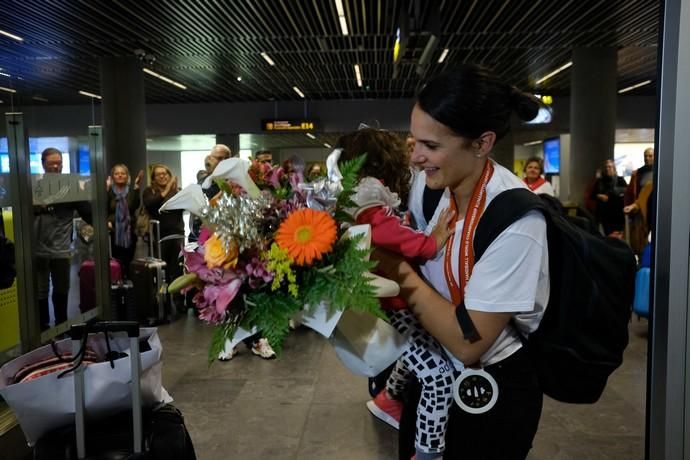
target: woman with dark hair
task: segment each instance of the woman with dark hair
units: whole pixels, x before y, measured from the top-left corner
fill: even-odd
[[[521,338],[538,328],[549,296],[548,258],[545,219],[538,211],[529,212],[500,234],[475,264],[472,243],[477,223],[486,205],[504,190],[526,187],[524,182],[489,158],[495,144],[509,129],[513,112],[526,121],[536,116],[539,106],[534,98],[501,81],[487,69],[467,64],[431,80],[421,91],[411,116],[411,131],[417,142],[410,161],[423,170],[427,187],[445,190],[430,224],[437,222],[442,209],[450,206],[458,219],[452,223],[453,233],[439,255],[420,267],[421,274],[401,257],[382,250],[374,251],[380,270],[401,285],[401,294],[419,322],[409,326],[414,329],[422,327],[440,343],[457,369],[469,368],[458,376],[456,404],[450,409],[444,458],[499,459],[525,459],[538,427],[543,397],[533,368],[522,345]],[[413,455],[410,417],[414,419],[414,401],[406,401],[400,428],[400,458],[407,460]],[[473,321],[478,334],[469,338],[464,337],[459,321]],[[413,198],[409,205],[413,213],[420,213],[421,203]]]
[[[617,175],[615,164],[613,160],[609,159],[604,162],[604,168],[602,176],[595,183],[589,198],[596,200],[596,217],[597,221],[602,227],[605,235],[617,234],[622,235],[625,225],[625,219],[623,209],[624,195],[627,185],[624,179]]]
[[[171,170],[163,164],[154,164],[151,169],[150,180],[151,185],[145,189],[142,195],[143,204],[151,220],[158,220],[160,224],[160,235],[161,239],[171,235],[184,235],[184,226],[182,210],[173,210],[160,213],[158,209],[178,192],[177,178],[173,176]],[[166,280],[171,281],[182,275],[182,269],[179,261],[179,257],[183,241],[179,239],[173,239],[161,243],[161,259],[166,262]],[[175,303],[181,303],[181,296],[177,295],[172,297]],[[153,238],[154,234],[148,237]]]
[[[129,266],[133,258],[136,247],[135,220],[136,211],[140,204],[140,197],[139,184],[144,171],[140,171],[132,185],[129,170],[125,164],[117,164],[112,167],[110,175],[107,180],[108,212],[107,221],[111,236],[112,257],[119,261],[124,274],[129,278]]]
[[[546,194],[553,197],[555,194],[552,185],[543,177],[544,171],[542,158],[536,157],[530,157],[526,162],[523,171],[525,175],[524,180],[529,189],[536,194]]]

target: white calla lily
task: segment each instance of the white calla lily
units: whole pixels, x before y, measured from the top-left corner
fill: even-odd
[[[259,189],[248,174],[248,170],[250,166],[250,162],[240,158],[230,158],[219,162],[212,174],[206,177],[202,185],[203,190],[209,188],[215,179],[223,179],[232,181],[243,188],[251,198],[256,198],[259,194]]]
[[[159,209],[160,212],[165,211],[183,209],[195,215],[200,215],[201,209],[209,203],[201,188],[198,184],[191,184],[180,191],[162,205]]]

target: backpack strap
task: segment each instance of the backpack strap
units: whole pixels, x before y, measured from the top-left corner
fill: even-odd
[[[527,189],[520,188],[503,191],[492,200],[486,208],[480,219],[473,240],[475,264],[494,240],[507,228],[530,211],[536,209],[541,210],[545,215],[548,211],[544,203],[540,197]],[[480,338],[468,313],[463,300],[456,308],[456,318],[466,340],[473,342]]]

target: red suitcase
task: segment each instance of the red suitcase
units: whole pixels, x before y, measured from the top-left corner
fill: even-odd
[[[79,270],[80,284],[80,301],[79,308],[82,313],[92,309],[96,306],[95,279],[95,262],[92,260],[85,260],[82,264]],[[122,271],[120,263],[114,259],[110,259],[109,264],[111,285],[122,283]]]

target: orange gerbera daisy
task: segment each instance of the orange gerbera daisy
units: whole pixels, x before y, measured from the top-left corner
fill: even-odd
[[[299,265],[311,265],[315,259],[320,260],[323,254],[329,252],[332,248],[337,236],[335,221],[328,212],[304,208],[293,212],[281,224],[276,234],[275,241],[281,249],[287,251],[290,257]]]

